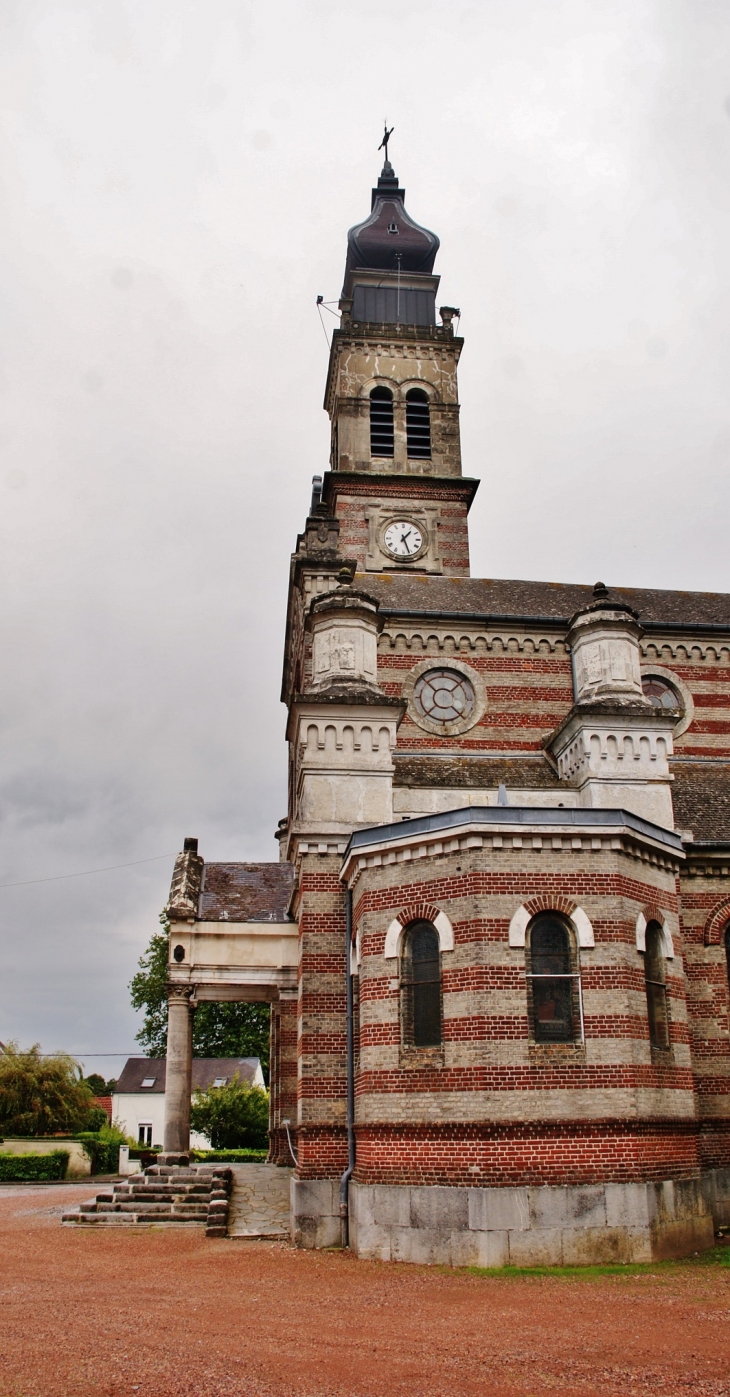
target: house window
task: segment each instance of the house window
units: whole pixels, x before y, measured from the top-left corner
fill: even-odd
[[[213,1088],[220,1088],[224,1087],[227,1083],[228,1078],[224,1076],[216,1077],[213,1082]]]
[[[142,1080],[141,1084],[141,1088],[146,1089],[153,1088],[156,1081],[156,1077],[147,1077]]]
[[[393,396],[390,390],[384,387],[375,387],[370,394],[370,432],[371,456],[391,458],[394,456],[394,437]]]
[[[138,1127],[138,1144],[141,1146],[150,1146],[152,1143],[152,1123],[140,1123]]]
[[[724,940],[729,987],[730,987],[730,925],[728,925],[725,932],[725,936]]]
[[[428,395],[423,390],[415,388],[407,392],[406,401],[407,457],[419,459],[431,459],[430,409]]]
[[[580,981],[574,935],[563,920],[554,913],[538,916],[530,927],[527,955],[528,1000],[533,1040],[537,1043],[560,1043],[581,1042],[583,1037]]]
[[[427,921],[415,921],[404,930],[401,964],[401,1001],[403,1036],[405,1044],[416,1047],[440,1046],[442,1038],[440,947],[438,934],[432,923]]]
[[[645,936],[645,977],[650,1041],[653,1048],[668,1049],[670,1045],[665,963],[662,928],[658,922],[650,922],[647,926]]]

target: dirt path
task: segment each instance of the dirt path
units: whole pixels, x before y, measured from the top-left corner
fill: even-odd
[[[300,1253],[280,1244],[214,1241],[172,1230],[88,1232],[59,1226],[60,1211],[88,1195],[80,1187],[0,1187],[0,1397],[117,1397],[138,1392],[141,1397],[413,1397],[521,1397],[560,1393],[562,1397],[606,1397],[652,1393],[654,1397],[730,1397],[730,1267],[696,1263],[649,1274],[583,1278],[485,1276],[425,1268],[359,1262],[339,1253]]]

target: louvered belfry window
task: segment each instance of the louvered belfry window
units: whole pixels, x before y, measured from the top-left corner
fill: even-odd
[[[406,393],[407,454],[409,458],[422,459],[431,459],[431,449],[430,408],[428,397],[424,390],[413,388]]]
[[[416,1047],[440,1046],[442,1040],[441,986],[440,951],[438,933],[431,922],[417,921],[410,924],[404,932],[401,971],[402,1011],[404,1043]]]
[[[394,438],[393,395],[389,389],[377,386],[370,392],[370,434],[371,456],[392,458],[394,454]]]
[[[665,970],[665,958],[663,952],[663,932],[659,922],[650,922],[646,928],[645,939],[645,977],[650,1041],[653,1048],[666,1049],[670,1048],[668,1009]]]

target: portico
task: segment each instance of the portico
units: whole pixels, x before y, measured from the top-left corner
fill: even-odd
[[[167,913],[170,920],[168,1002],[167,1078],[164,1148],[166,1154],[181,1155],[189,1150],[192,1065],[193,1016],[199,1003],[231,1001],[268,1002],[272,1005],[270,1122],[272,1158],[278,1158],[281,1117],[296,1112],[296,1031],[288,1033],[288,1019],[296,1016],[298,926],[287,914],[292,882],[289,864],[238,865],[206,864],[198,853],[197,839],[187,838],[176,861]]]

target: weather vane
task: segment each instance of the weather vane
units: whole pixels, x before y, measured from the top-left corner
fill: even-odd
[[[385,153],[385,162],[387,163],[389,159],[388,150],[388,146],[389,140],[393,133],[394,128],[387,129],[387,118],[384,123],[384,136],[377,150],[384,149]]]

